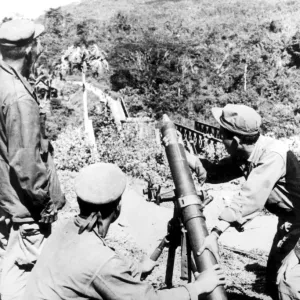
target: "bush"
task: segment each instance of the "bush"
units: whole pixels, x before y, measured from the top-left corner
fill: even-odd
[[[154,133],[155,127],[154,123],[146,124],[143,137],[141,134],[141,124],[135,123],[128,123],[124,125],[121,132],[118,131],[110,116],[100,116],[95,113],[92,115],[94,131],[96,134],[97,154],[89,147],[82,127],[77,128],[70,126],[58,135],[58,138],[53,143],[55,151],[55,159],[56,165],[59,170],[78,171],[83,167],[96,162],[116,163],[127,175],[137,178],[147,180],[151,179],[153,183],[168,187],[173,186],[173,181],[171,176],[170,169],[164,151],[164,147],[159,147],[156,142]],[[217,161],[225,156],[225,152],[223,145],[219,143],[215,144],[203,139],[201,155],[213,161]]]
[[[56,140],[60,133],[64,131],[67,126],[72,122],[72,117],[74,117],[74,109],[67,106],[63,106],[61,105],[57,106],[54,102],[51,102],[51,107],[52,113],[51,115],[47,115],[47,132],[48,138],[52,141]]]
[[[297,26],[299,19],[299,7],[295,1],[285,2],[244,2],[225,3],[221,1],[215,1],[213,6],[206,0],[196,5],[192,0],[187,2],[183,8],[181,3],[165,4],[158,7],[153,3],[136,3],[135,10],[128,12],[115,11],[115,15],[104,23],[100,21],[102,17],[96,15],[102,11],[95,9],[99,1],[85,2],[66,11],[57,9],[48,11],[45,16],[47,32],[44,38],[48,48],[48,58],[50,66],[54,58],[59,58],[61,50],[74,43],[83,44],[93,41],[102,49],[108,53],[112,88],[122,92],[131,115],[142,114],[158,119],[164,112],[171,115],[179,114],[187,118],[214,122],[210,110],[214,106],[223,106],[229,103],[244,103],[256,109],[263,117],[263,131],[274,131],[278,137],[299,133],[299,100],[300,63],[299,30]],[[79,29],[80,37],[76,37]]]
[[[97,144],[98,156],[93,151],[87,144],[83,128],[68,127],[57,139],[53,144],[55,149],[55,161],[58,169],[63,170],[78,171],[85,166],[99,161],[117,164],[127,175],[147,180],[150,176],[156,184],[164,184],[171,178],[169,169],[165,163],[165,159],[161,150],[157,145],[154,139],[144,138],[140,138],[137,130],[130,128],[123,130],[120,134],[112,122],[108,120],[95,124],[98,133],[97,140]]]
[[[97,157],[93,153],[90,147],[88,147],[82,128],[67,127],[64,131],[60,133],[56,140],[52,142],[55,150],[54,153],[54,157],[57,169],[61,170],[78,171],[84,166],[97,162]]]

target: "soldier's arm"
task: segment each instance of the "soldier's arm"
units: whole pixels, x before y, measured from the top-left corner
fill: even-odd
[[[105,299],[132,299],[155,300],[191,300],[189,299],[198,300],[198,294],[191,284],[184,287],[179,287],[168,290],[156,291],[149,283],[140,281],[139,279],[133,277],[131,271],[130,267],[127,262],[117,256],[115,256],[107,261],[100,269],[94,278],[92,286],[99,295]]]
[[[43,207],[50,201],[48,190],[49,190],[49,184],[46,167],[41,158],[40,151],[40,131],[39,108],[33,99],[27,98],[24,97],[13,103],[8,107],[6,114],[6,134],[8,138],[8,156],[11,175],[12,180],[22,188],[31,201],[33,205]]]
[[[272,152],[266,155],[261,163],[252,170],[242,187],[240,192],[235,196],[234,196],[230,205],[224,208],[219,217],[220,221],[216,226],[218,228],[223,232],[231,224],[237,224],[242,225],[257,216],[264,206],[276,183],[285,173],[285,161],[278,153]]]
[[[201,184],[204,181],[211,183],[216,183],[227,182],[234,179],[239,178],[243,176],[243,174],[241,170],[235,162],[229,157],[224,158],[220,162],[216,163],[210,161],[206,159],[200,158],[196,155],[186,152],[187,159],[190,167],[196,174]]]
[[[297,257],[298,257],[298,258],[300,262],[300,237],[294,249],[295,252]]]

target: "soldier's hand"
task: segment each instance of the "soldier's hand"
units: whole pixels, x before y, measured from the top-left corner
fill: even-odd
[[[5,223],[6,226],[10,226],[11,222],[11,216],[2,210],[0,212],[0,223]]]
[[[158,265],[158,262],[156,261],[151,260],[149,257],[145,256],[141,259],[140,266],[141,273],[147,275],[152,272],[154,268]]]
[[[214,256],[218,263],[220,260],[219,249],[218,240],[218,236],[214,233],[212,233],[206,237],[202,246],[197,253],[197,256],[200,256],[206,249],[210,251]]]
[[[162,140],[162,142],[164,146],[168,146],[169,145],[171,140],[170,135],[167,134]],[[176,131],[177,135],[178,143],[183,145],[184,147],[184,145],[181,133],[178,131]]]
[[[221,285],[225,285],[225,275],[223,271],[218,264],[217,264],[212,267],[212,268],[205,271],[201,273],[195,273],[194,275],[196,279],[195,284],[194,282],[198,295],[209,293],[211,293],[217,286]]]
[[[56,221],[57,219],[57,210],[55,205],[50,201],[42,211],[41,214],[41,219],[40,217],[39,223],[46,224],[50,224]]]
[[[197,159],[195,163],[195,173],[196,173],[199,184],[202,185],[204,184],[207,178],[207,172],[203,166],[200,160],[201,159]]]

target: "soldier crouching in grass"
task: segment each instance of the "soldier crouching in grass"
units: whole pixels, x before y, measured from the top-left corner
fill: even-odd
[[[238,194],[232,198],[231,204],[226,207],[220,214],[219,219],[211,233],[206,239],[203,246],[199,251],[200,256],[204,249],[210,249],[218,260],[219,256],[218,238],[229,226],[241,226],[248,221],[254,218],[264,207],[279,217],[277,230],[269,256],[267,266],[267,290],[273,299],[300,299],[300,239],[300,166],[296,157],[281,141],[260,135],[261,116],[251,108],[244,105],[227,104],[224,108],[213,108],[212,111],[215,118],[219,123],[221,137],[229,156],[216,165],[210,162],[188,154],[189,166],[195,170],[200,178],[207,177],[207,182],[224,182],[236,178],[244,176],[246,181],[242,186]]]
[[[195,275],[196,282],[168,290],[157,291],[149,284],[140,280],[141,274],[150,273],[157,264],[149,259],[145,260],[138,266],[125,260],[106,244],[105,238],[110,226],[119,216],[121,209],[121,198],[126,186],[126,176],[115,164],[98,163],[82,169],[75,181],[75,189],[80,210],[80,214],[69,221],[61,228],[52,234],[40,256],[27,285],[24,299],[33,300],[41,299],[45,300],[74,299],[95,299],[114,300],[121,299],[150,300],[167,299],[179,300],[198,299],[198,295],[211,292],[217,286],[225,283],[224,274],[217,264],[213,269]]]

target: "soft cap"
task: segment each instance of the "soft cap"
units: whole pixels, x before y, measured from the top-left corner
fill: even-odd
[[[28,19],[17,19],[5,22],[0,26],[0,46],[15,47],[20,46],[24,46],[32,42],[36,38],[44,32],[44,26],[40,24],[36,24]]]
[[[231,132],[243,135],[252,136],[258,133],[261,123],[261,118],[259,114],[252,108],[245,105],[228,104],[223,108],[218,107],[212,108],[213,115],[220,125]]]
[[[98,205],[107,204],[113,202],[119,198],[123,193],[125,189],[126,185],[126,176],[117,165],[108,163],[95,163],[97,164],[90,165],[81,169],[78,175],[75,180],[75,191],[78,197],[84,202]]]

